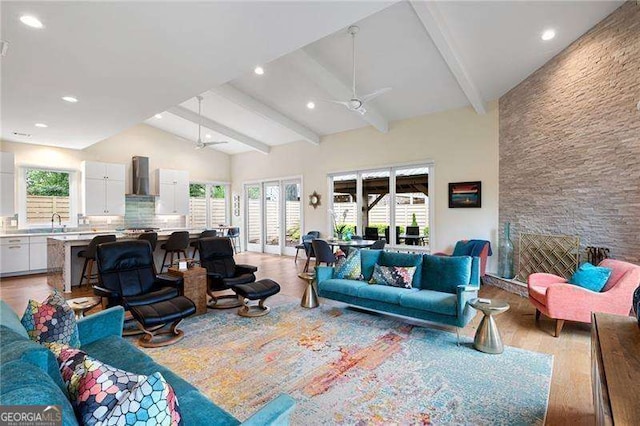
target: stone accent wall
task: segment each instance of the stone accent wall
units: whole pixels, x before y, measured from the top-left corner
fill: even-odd
[[[502,227],[505,221],[512,222],[512,235],[517,250],[517,237],[522,232],[562,235],[579,235],[582,246],[603,246],[611,248],[611,257],[640,264],[640,112],[636,106],[640,100],[640,5],[633,0],[623,5],[504,96],[499,101],[499,219]]]

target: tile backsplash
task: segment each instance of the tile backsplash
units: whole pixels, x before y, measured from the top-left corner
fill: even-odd
[[[125,201],[125,216],[112,216],[108,217],[102,216],[86,216],[79,215],[78,226],[77,230],[93,230],[152,227],[157,228],[181,228],[186,226],[186,217],[179,215],[156,215],[155,210],[155,196],[135,196],[127,195]],[[4,218],[1,229],[5,232],[15,232],[18,226],[11,226],[9,218]]]

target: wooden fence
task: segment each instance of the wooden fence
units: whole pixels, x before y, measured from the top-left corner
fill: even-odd
[[[27,195],[27,223],[31,224],[40,223],[51,223],[52,213],[59,213],[63,222],[69,221],[70,216],[69,205],[69,196],[39,196]]]
[[[206,227],[206,198],[189,197],[189,223],[191,227]],[[214,227],[220,224],[227,224],[226,215],[226,204],[225,199],[218,199],[214,198],[210,200],[211,222],[211,226]]]

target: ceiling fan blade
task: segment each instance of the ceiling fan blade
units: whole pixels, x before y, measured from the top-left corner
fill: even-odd
[[[343,101],[327,99],[319,99],[320,101],[325,102],[337,104],[342,105],[346,107],[350,107],[348,106],[350,105],[348,101]]]
[[[385,88],[379,89],[369,94],[362,97],[361,100],[364,103],[373,99],[383,94],[392,90],[392,88],[391,87],[387,87]]]
[[[203,145],[206,146],[210,146],[214,145],[225,144],[229,142],[227,141],[212,141],[210,142],[204,142]]]

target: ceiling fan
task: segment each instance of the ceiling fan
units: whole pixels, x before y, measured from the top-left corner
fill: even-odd
[[[201,105],[203,98],[202,96],[197,96],[198,104],[198,139],[196,143],[195,149],[199,150],[204,148],[208,146],[223,144],[228,143],[225,141],[211,141],[203,142],[201,138],[201,121],[202,117],[201,110]]]
[[[391,87],[382,88],[375,91],[364,96],[360,97],[357,95],[356,86],[356,73],[355,50],[355,39],[356,35],[359,31],[359,27],[354,25],[348,28],[348,32],[352,38],[352,53],[353,71],[352,94],[351,99],[345,101],[335,100],[325,100],[325,101],[339,104],[345,106],[348,110],[357,112],[363,115],[367,112],[364,104],[391,90]]]

